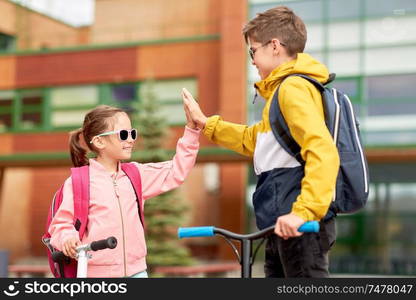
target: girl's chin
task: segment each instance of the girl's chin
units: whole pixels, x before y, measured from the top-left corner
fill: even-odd
[[[126,152],[125,152],[121,155],[120,156],[120,160],[124,160],[132,158],[131,157],[131,151],[130,153]]]

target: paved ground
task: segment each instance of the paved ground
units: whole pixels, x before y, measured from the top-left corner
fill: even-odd
[[[404,277],[416,278],[416,276],[399,276],[372,274],[331,274],[332,279],[333,278],[368,278],[399,277],[403,278]],[[26,258],[28,259],[23,259],[16,263],[20,264],[31,265],[48,265],[47,259],[43,258]],[[252,278],[264,278],[263,263],[261,262],[256,262],[252,268]],[[227,272],[226,278],[240,278],[242,272],[238,271]],[[10,277],[15,277],[14,274],[9,274]]]

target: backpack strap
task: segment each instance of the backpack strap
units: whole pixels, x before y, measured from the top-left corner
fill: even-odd
[[[144,229],[145,227],[143,208],[142,190],[142,186],[140,173],[137,167],[134,163],[121,163],[121,168],[126,174],[129,178],[131,182],[135,192],[138,205],[139,214],[140,220],[143,226]]]
[[[80,240],[83,236],[87,227],[88,220],[89,206],[89,188],[90,184],[89,171],[89,165],[76,168],[71,168],[71,174],[73,191],[74,205],[74,223],[75,229],[79,232]]]
[[[280,85],[276,91],[273,97],[269,113],[269,120],[273,134],[281,146],[291,155],[302,165],[306,164],[300,154],[301,149],[292,136],[286,122],[280,109],[278,97],[280,88],[282,85],[285,79],[293,76],[297,76],[302,78],[310,82],[322,93],[325,89],[324,85],[315,79],[303,74],[291,74],[283,79]],[[328,81],[324,84],[326,84],[334,80],[336,74],[331,73]]]

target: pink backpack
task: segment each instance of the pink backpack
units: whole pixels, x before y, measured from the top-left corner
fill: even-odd
[[[73,223],[78,233],[81,241],[86,229],[88,221],[89,199],[89,166],[82,166],[84,167],[71,168],[71,173],[74,201],[74,218]],[[48,249],[47,253],[50,267],[52,273],[55,277],[66,278],[72,278],[76,277],[77,269],[77,261],[69,258],[64,262],[59,264],[54,262],[51,255],[57,250],[50,243],[50,239],[51,237],[48,231],[51,222],[63,200],[63,184],[56,193],[51,204],[47,220],[45,233],[42,237],[42,241]],[[135,191],[138,204],[139,214],[140,220],[144,228],[144,216],[142,208],[142,190],[140,174],[136,166],[132,163],[122,163],[121,168],[126,174],[130,180]]]

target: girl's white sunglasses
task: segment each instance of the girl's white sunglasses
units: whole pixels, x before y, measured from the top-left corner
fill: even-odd
[[[118,134],[119,139],[122,141],[126,141],[130,134],[130,136],[132,140],[136,140],[137,136],[137,130],[133,128],[134,129],[128,130],[124,129],[122,130],[105,132],[95,136],[91,139],[90,144],[93,142],[94,138],[102,136],[105,136],[114,134]]]

